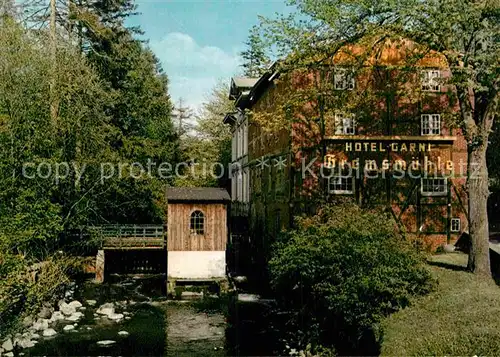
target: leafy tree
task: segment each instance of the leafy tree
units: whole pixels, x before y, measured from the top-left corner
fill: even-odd
[[[35,38],[12,21],[0,26],[0,47],[7,48],[0,61],[0,144],[5,150],[0,151],[0,237],[10,242],[4,246],[15,253],[28,252],[44,255],[54,247],[58,232],[68,225],[69,220],[77,221],[88,215],[91,210],[87,203],[88,198],[98,196],[102,187],[95,184],[99,181],[99,164],[109,153],[105,139],[109,127],[108,119],[102,109],[106,95],[96,74],[71,45],[60,45],[57,58],[57,89],[60,105],[58,121],[52,121],[49,113],[50,101],[49,88],[53,79],[52,65],[44,37]],[[89,166],[85,181],[79,181],[76,176],[61,170],[61,179],[56,183],[54,173],[55,165],[65,162]],[[43,168],[37,174],[37,168],[41,163]],[[29,169],[25,167],[27,163],[31,165]]]
[[[258,78],[267,70],[271,63],[270,59],[266,52],[267,48],[259,33],[259,28],[255,25],[250,31],[248,39],[245,43],[246,47],[240,54],[243,60],[242,66],[244,70],[243,74],[248,77]]]
[[[173,124],[177,131],[178,135],[180,139],[186,139],[186,137],[190,135],[190,132],[194,129],[192,121],[194,114],[193,109],[187,105],[186,106],[183,98],[179,98],[177,103],[174,107],[172,112],[172,116]]]
[[[346,46],[367,38],[376,39],[404,38],[414,41],[423,53],[434,50],[444,56],[451,71],[451,77],[443,80],[454,88],[449,97],[458,101],[459,111],[456,121],[467,139],[469,157],[468,182],[469,231],[472,243],[469,259],[469,269],[481,275],[490,275],[487,208],[488,188],[488,169],[486,163],[486,153],[489,135],[498,113],[500,67],[498,63],[499,53],[500,8],[497,0],[480,1],[458,0],[436,1],[423,1],[414,0],[402,2],[393,0],[377,1],[343,1],[291,0],[289,4],[297,6],[298,11],[295,16],[283,17],[277,20],[264,20],[263,25],[267,27],[266,34],[283,56],[288,56],[287,65],[303,66],[305,61],[321,62],[333,56]]]
[[[177,180],[177,185],[188,186],[212,186],[227,187],[229,178],[228,171],[229,165],[231,161],[231,132],[227,125],[223,125],[223,118],[226,113],[231,112],[234,108],[234,104],[229,98],[228,88],[223,82],[219,82],[214,87],[202,106],[200,111],[196,116],[196,125],[194,128],[194,134],[187,137],[184,141],[184,155],[188,160],[192,160],[191,165],[194,165],[190,171],[194,172],[195,178],[191,175],[183,179]],[[216,176],[222,176],[219,180],[215,179]],[[207,170],[202,167],[204,163]],[[216,167],[211,166],[218,163]]]

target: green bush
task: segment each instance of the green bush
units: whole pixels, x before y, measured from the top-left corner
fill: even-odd
[[[54,302],[63,295],[66,286],[70,281],[70,277],[82,269],[80,259],[60,255],[48,257],[44,262],[35,264],[27,260],[23,256],[4,253],[0,252],[0,340],[17,328],[20,321],[25,317],[36,313],[41,307],[43,303]]]
[[[298,219],[296,230],[283,233],[274,247],[270,264],[271,284],[282,308],[290,313],[290,325],[298,331],[296,341],[300,349],[310,343],[314,346],[332,346],[340,354],[377,354],[379,349],[380,332],[378,327],[381,318],[408,305],[412,296],[428,292],[434,285],[429,273],[423,266],[424,260],[398,232],[396,224],[390,216],[381,212],[365,211],[354,205],[325,206],[315,217]]]

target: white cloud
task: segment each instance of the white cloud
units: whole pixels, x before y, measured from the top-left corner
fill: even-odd
[[[195,109],[199,109],[207,95],[216,83],[218,79],[223,78],[229,83],[229,78],[240,72],[240,60],[237,49],[228,52],[218,47],[212,46],[200,46],[192,37],[187,34],[177,32],[173,32],[168,34],[159,41],[150,41],[150,47],[159,58],[165,71],[169,77],[170,81],[170,95],[176,103],[181,96],[186,103]]]

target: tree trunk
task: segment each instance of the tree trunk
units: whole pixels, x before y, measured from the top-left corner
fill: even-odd
[[[489,195],[488,182],[488,171],[486,161],[486,151],[488,139],[484,138],[483,144],[469,149],[468,182],[468,198],[469,220],[469,231],[471,239],[471,245],[468,260],[468,268],[476,274],[491,277],[489,247],[489,233],[487,207],[487,200]]]

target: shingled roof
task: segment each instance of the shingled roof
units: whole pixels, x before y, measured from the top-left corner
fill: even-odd
[[[221,188],[207,187],[198,187],[194,188],[184,187],[169,187],[166,191],[167,200],[169,203],[176,202],[191,202],[195,201],[198,202],[202,201],[207,202],[221,202],[230,201],[230,197],[228,193],[225,189]]]

